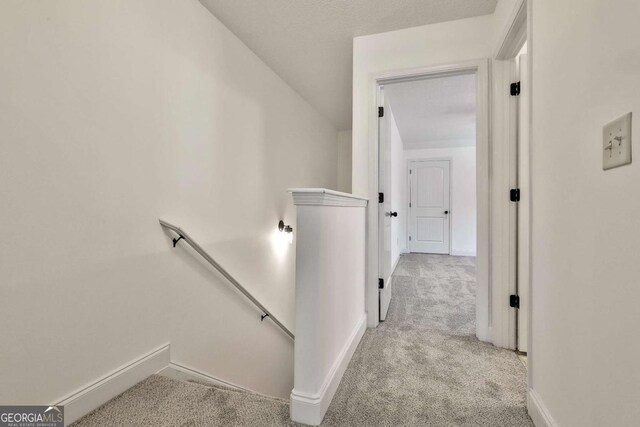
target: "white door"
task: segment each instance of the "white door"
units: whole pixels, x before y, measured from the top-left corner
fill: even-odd
[[[529,105],[527,55],[523,54],[519,58],[520,92],[518,99],[518,184],[520,190],[520,200],[517,207],[518,211],[518,223],[517,292],[519,299],[519,308],[517,312],[517,349],[522,352],[527,352],[529,316],[529,290],[530,272],[529,268],[530,250],[530,202],[529,137]]]
[[[378,218],[379,228],[379,260],[378,264],[379,274],[379,278],[382,282],[379,292],[379,317],[380,321],[385,321],[391,298],[391,288],[392,284],[391,275],[391,217],[389,214],[391,211],[391,153],[389,140],[387,134],[386,117],[384,115],[378,119],[379,153],[379,180],[378,184],[379,188],[379,193],[382,193],[384,198],[383,202],[379,204]],[[384,102],[384,91],[381,86],[379,97],[379,105],[384,105],[384,109],[388,111],[388,107]]]
[[[450,162],[446,160],[426,160],[424,161],[411,161],[409,167],[410,196],[409,235],[409,244],[410,252],[445,254],[450,254]]]

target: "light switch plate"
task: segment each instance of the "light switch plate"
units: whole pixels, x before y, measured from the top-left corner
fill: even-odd
[[[609,123],[603,127],[603,170],[610,169],[631,163],[632,159],[632,137],[631,133],[632,127],[632,113],[629,113]]]

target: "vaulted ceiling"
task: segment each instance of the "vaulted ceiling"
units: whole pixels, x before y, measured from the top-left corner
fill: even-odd
[[[235,34],[286,82],[340,130],[350,129],[352,114],[352,41],[354,37],[493,13],[498,0],[199,0],[203,5]]]

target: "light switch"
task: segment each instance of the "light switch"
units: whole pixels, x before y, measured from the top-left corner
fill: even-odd
[[[629,113],[603,126],[603,169],[605,170],[631,163],[632,159],[632,140],[631,136],[632,124],[632,113]]]

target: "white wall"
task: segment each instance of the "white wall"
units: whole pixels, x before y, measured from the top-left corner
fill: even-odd
[[[634,113],[633,148],[638,154],[640,139],[637,126],[640,113],[640,56],[640,4],[636,0],[582,1],[577,8],[574,2],[533,0],[531,53],[533,78],[532,181],[532,285],[533,292],[532,385],[558,426],[636,426],[640,418],[640,366],[637,361],[640,345],[637,338],[640,321],[640,270],[638,242],[640,238],[640,163],[637,159],[630,165],[607,171],[602,170],[602,125],[628,112]]]
[[[338,131],[338,167],[337,190],[342,192],[351,193],[352,171],[352,130]]]
[[[476,256],[476,218],[477,214],[476,195],[476,147],[460,147],[458,148],[430,149],[407,150],[404,152],[405,158],[404,164],[407,165],[410,160],[443,159],[451,159],[451,176],[451,212],[450,216],[451,226],[451,255]],[[405,195],[407,192],[407,188],[405,183]]]
[[[388,110],[388,116],[386,124],[386,129],[389,134],[387,138],[389,142],[390,146],[391,157],[390,161],[391,167],[391,210],[398,213],[398,216],[391,219],[391,255],[392,259],[391,264],[392,268],[397,264],[400,254],[407,252],[406,238],[407,234],[407,219],[406,221],[408,203],[406,193],[407,181],[406,170],[406,166],[403,153],[404,145],[392,110],[389,107],[385,112],[385,116]]]
[[[377,188],[369,188],[369,183],[377,180],[377,147],[372,141],[372,130],[376,119],[375,102],[376,93],[374,89],[375,77],[387,74],[393,71],[465,62],[490,57],[494,44],[496,23],[492,15],[412,28],[391,32],[354,38],[353,115],[353,159],[352,186],[354,194],[366,196],[373,200],[376,196]],[[377,292],[374,287],[377,274],[377,231],[374,226],[377,222],[377,210],[370,207],[368,211],[367,254],[367,288],[366,301],[369,327],[375,327],[378,323],[376,311],[378,303]]]
[[[1,244],[0,331],[0,403],[50,403],[170,340],[174,361],[270,395],[288,396],[293,384],[293,343],[269,321],[260,322],[260,313],[181,243],[176,250],[158,223],[159,216],[182,226],[288,326],[294,327],[294,246],[281,245],[273,239],[279,218],[296,227],[293,205],[285,189],[292,186],[336,187],[337,131],[196,1],[142,0],[136,2],[60,0],[53,2],[7,1],[0,3],[0,130]]]
[[[305,424],[316,425],[320,424],[366,327],[366,317],[364,307],[365,219],[366,200],[341,193],[331,193],[321,189],[295,189],[293,195],[297,210],[298,242],[296,263],[295,382],[291,397],[291,420]]]
[[[369,106],[375,96],[370,87],[372,74],[380,74],[395,70],[448,64],[490,57],[493,50],[495,34],[495,23],[492,15],[477,17],[412,28],[367,36],[354,38],[354,74],[353,79],[354,87],[353,142],[353,194],[368,195],[369,171],[369,143],[368,136],[370,111]]]

